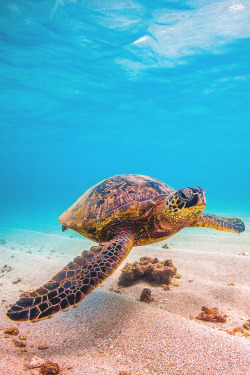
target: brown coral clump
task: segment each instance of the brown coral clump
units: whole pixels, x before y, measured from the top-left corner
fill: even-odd
[[[226,322],[226,317],[219,314],[218,309],[219,308],[215,308],[209,309],[208,307],[204,306],[202,308],[202,313],[195,317],[195,319],[211,322],[216,323],[222,323]]]
[[[140,301],[143,302],[149,303],[154,301],[153,297],[151,295],[151,290],[147,288],[144,288],[141,293],[140,297]]]
[[[245,330],[245,329],[241,327],[237,327],[235,328],[231,331],[229,330],[225,331],[231,335],[236,336],[240,336],[249,337],[250,335],[250,333]]]
[[[176,273],[177,269],[173,265],[172,260],[166,260],[162,262],[156,258],[146,257],[141,257],[139,262],[134,262],[133,264],[127,263],[121,271],[121,274],[119,278],[118,284],[121,286],[129,286],[133,284],[137,281],[141,279],[148,282],[154,282],[160,285],[165,284],[170,284],[171,279],[173,278]]]
[[[42,364],[40,371],[42,375],[54,375],[59,374],[59,367],[57,363],[54,363],[50,361],[45,362],[47,363]]]

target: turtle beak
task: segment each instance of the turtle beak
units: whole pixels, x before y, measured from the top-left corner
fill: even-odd
[[[64,232],[68,230],[68,228],[66,226],[62,225],[62,231]]]

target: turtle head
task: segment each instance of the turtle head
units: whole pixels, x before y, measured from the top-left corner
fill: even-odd
[[[166,201],[164,209],[164,215],[163,220],[169,224],[174,228],[182,228],[188,226],[192,223],[197,220],[200,215],[205,208],[206,204],[205,191],[202,187],[187,187],[176,191],[171,195],[170,195]]]

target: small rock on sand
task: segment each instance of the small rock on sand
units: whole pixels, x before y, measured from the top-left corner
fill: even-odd
[[[243,326],[246,330],[250,330],[250,319],[248,319],[246,323],[243,324]]]
[[[26,363],[25,362],[25,367],[29,369],[39,368],[40,367],[44,364],[46,363],[46,359],[36,356],[35,356],[33,357],[32,357],[31,361]]]
[[[46,350],[50,347],[49,346],[45,344],[41,345],[43,344],[39,345],[38,344],[38,349],[41,350]]]
[[[54,363],[50,361],[47,361],[41,366],[40,371],[42,375],[54,375],[59,374],[59,367],[57,363]]]
[[[14,339],[12,340],[15,346],[19,347],[23,348],[21,347],[26,347],[26,343],[23,343],[25,342],[18,340]]]
[[[4,334],[15,336],[16,336],[20,333],[19,332],[18,328],[14,327],[11,327],[7,329],[4,331]]]
[[[163,245],[162,248],[167,249],[169,249],[169,246],[167,244],[167,243]]]
[[[154,301],[153,297],[151,295],[151,290],[147,288],[144,288],[141,293],[140,297],[140,301],[143,302],[149,303]]]

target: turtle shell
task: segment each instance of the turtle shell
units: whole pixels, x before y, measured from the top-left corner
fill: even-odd
[[[88,238],[98,241],[98,233],[105,227],[106,227],[115,220],[116,222],[130,220],[137,220],[155,205],[161,196],[166,196],[173,193],[174,189],[159,180],[150,177],[139,175],[118,175],[104,180],[89,189],[67,210],[59,217],[59,222],[64,226],[74,230]]]

